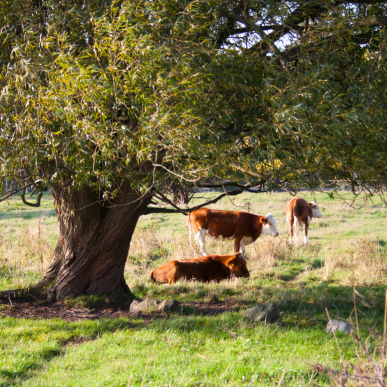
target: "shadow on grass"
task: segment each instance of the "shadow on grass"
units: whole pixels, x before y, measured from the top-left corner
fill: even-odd
[[[25,343],[32,342],[31,350],[20,354],[20,360],[11,362],[14,368],[4,366],[0,371],[0,386],[7,387],[21,384],[28,379],[32,379],[41,368],[65,353],[66,348],[74,344],[83,344],[87,341],[93,341],[106,334],[129,330],[134,333],[149,330],[165,335],[165,331],[177,333],[182,336],[193,333],[212,340],[221,340],[232,336],[233,339],[243,332],[249,337],[264,329],[268,336],[268,340],[275,340],[292,332],[295,341],[302,342],[330,339],[332,336],[324,336],[327,319],[325,308],[329,309],[331,318],[341,318],[354,322],[353,289],[349,286],[333,286],[326,282],[318,284],[301,284],[298,288],[286,289],[275,286],[262,287],[261,299],[240,300],[236,297],[231,297],[224,303],[201,303],[204,308],[214,306],[214,313],[210,315],[203,312],[191,304],[184,305],[181,313],[166,315],[155,313],[147,315],[147,321],[129,318],[109,318],[71,322],[60,320],[19,320],[15,325],[15,319],[7,318],[1,320],[3,326],[12,332],[12,327],[18,325],[10,344],[17,342]],[[357,298],[358,318],[361,338],[367,338],[369,327],[382,332],[383,326],[385,286],[374,286],[357,289],[362,296]],[[280,326],[273,324],[253,323],[241,316],[244,310],[257,304],[270,302],[277,303],[284,323]],[[50,335],[50,348],[34,345],[40,342],[40,331],[35,329],[38,326]],[[345,335],[344,342],[349,340]],[[8,347],[5,341],[3,348]]]
[[[385,247],[387,243],[387,241],[383,240],[378,240],[378,242],[381,247]]]
[[[0,387],[9,387],[22,384],[24,382],[34,377],[36,372],[41,372],[43,368],[56,358],[65,354],[66,348],[72,345],[77,345],[95,340],[105,333],[112,333],[119,331],[137,328],[144,324],[140,319],[136,322],[121,318],[119,319],[105,319],[94,321],[85,321],[77,323],[69,323],[65,321],[56,320],[52,321],[38,320],[33,320],[29,321],[27,326],[23,326],[25,332],[30,334],[27,341],[33,342],[32,348],[20,355],[21,359],[12,362],[14,369],[7,369],[3,366],[0,370]],[[50,338],[50,344],[46,343],[46,348],[41,347],[41,342],[40,333],[35,327],[40,325],[48,333],[60,336]],[[2,321],[4,327],[12,329],[15,325],[14,321],[10,317]],[[3,343],[3,348],[6,348],[6,343]],[[9,326],[6,325],[8,320]],[[48,344],[51,348],[47,348]],[[54,340],[54,345],[51,344]]]
[[[15,382],[18,381],[26,380],[31,377],[32,377],[32,373],[36,370],[40,370],[44,364],[60,354],[61,353],[60,349],[46,349],[48,350],[39,351],[39,355],[40,361],[28,361],[30,354],[26,355],[27,359],[26,363],[22,366],[19,366],[17,371],[4,370],[0,369],[0,378],[4,380],[0,382],[0,387],[9,387],[17,385]]]
[[[334,286],[326,282],[318,284],[301,284],[296,288],[283,288],[274,285],[261,288],[260,299],[248,298],[239,299],[238,295],[227,298],[227,302],[212,303],[200,302],[202,309],[195,307],[195,303],[186,302],[181,313],[166,315],[161,315],[157,313],[147,314],[147,321],[127,317],[86,320],[79,322],[69,322],[61,320],[32,320],[24,319],[18,320],[18,330],[13,334],[22,336],[14,338],[13,342],[21,340],[24,334],[26,339],[19,342],[39,341],[39,332],[34,330],[38,325],[50,336],[50,348],[35,347],[27,352],[19,355],[24,361],[11,362],[15,365],[13,370],[4,366],[0,371],[0,386],[6,387],[16,385],[33,377],[38,370],[49,362],[65,353],[65,348],[75,343],[80,344],[98,339],[101,335],[129,329],[133,332],[147,330],[151,330],[162,333],[172,330],[182,335],[188,332],[196,332],[202,336],[217,340],[229,335],[236,330],[253,332],[257,329],[267,329],[271,336],[281,332],[293,331],[295,335],[301,334],[300,340],[305,341],[309,337],[320,337],[325,334],[327,319],[325,308],[328,308],[331,318],[345,319],[355,323],[353,295],[353,288],[349,286]],[[357,296],[358,319],[361,338],[367,338],[369,327],[382,332],[383,328],[385,286],[373,286],[356,289],[363,297]],[[242,316],[243,311],[258,304],[270,302],[277,303],[283,321],[283,325],[267,325],[263,322],[254,324]],[[12,333],[12,328],[15,324],[15,319],[5,318],[0,322]],[[92,304],[96,307],[107,300],[100,297],[92,298]],[[82,297],[74,306],[86,306]],[[209,308],[213,308],[214,313],[208,314]],[[3,342],[3,349],[8,345]],[[118,305],[122,300],[116,299]],[[82,337],[81,343],[76,341]],[[216,292],[213,287],[210,292]],[[128,300],[123,300],[127,304]]]
[[[354,308],[353,288],[349,286],[332,286],[327,282],[317,284],[302,285],[298,288],[286,289],[273,286],[269,286],[262,289],[261,300],[249,299],[238,300],[238,296],[230,299],[225,303],[213,304],[209,303],[207,308],[205,302],[200,302],[200,309],[195,309],[192,303],[188,302],[191,308],[183,309],[182,318],[193,318],[189,325],[184,325],[183,330],[197,330],[202,326],[195,323],[196,319],[209,319],[213,316],[229,313],[235,317],[227,317],[224,321],[231,320],[230,327],[232,331],[232,325],[244,320],[240,313],[247,309],[263,303],[276,303],[281,313],[283,324],[279,329],[317,329],[324,333],[328,319],[325,308],[329,310],[330,318],[349,320],[354,326],[356,322]],[[383,331],[384,313],[384,306],[385,286],[374,286],[366,288],[356,288],[362,297],[357,296],[356,299],[359,326],[364,335],[368,335],[368,329],[372,328],[379,331]],[[170,318],[178,320],[179,315],[175,315]],[[213,308],[212,313],[207,312]],[[257,323],[260,325],[265,323]]]

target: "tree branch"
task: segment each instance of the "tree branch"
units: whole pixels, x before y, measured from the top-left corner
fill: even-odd
[[[245,25],[248,29],[257,33],[261,37],[262,41],[266,41],[270,48],[280,61],[283,68],[286,70],[285,59],[282,55],[281,51],[273,44],[268,39],[267,41],[268,36],[261,27],[255,24],[254,22],[247,20],[241,16],[235,13],[230,13],[226,8],[219,8],[222,15],[230,19]]]
[[[12,196],[16,195],[19,191],[23,189],[25,190],[26,188],[35,185],[32,183],[28,183],[22,187],[11,190],[0,195],[0,202],[5,200]]]
[[[182,212],[184,215],[184,211],[183,211],[178,207],[161,192],[158,189],[157,191],[157,195],[159,195],[161,200],[165,202],[175,208],[177,212]]]
[[[25,196],[26,187],[24,187],[21,195],[20,195],[22,200],[25,205],[33,207],[40,207],[40,201],[43,195],[43,192],[39,192],[38,197],[37,195],[36,203],[30,203],[26,201]]]
[[[213,204],[217,202],[226,196],[235,196],[240,194],[247,190],[245,189],[241,189],[229,192],[225,192],[220,195],[214,199],[213,199],[202,204],[191,208],[183,209],[178,208],[178,210],[173,209],[161,208],[149,207],[141,214],[144,215],[155,213],[179,213],[179,212],[185,215],[187,215],[191,212],[201,208],[208,205]],[[267,192],[262,190],[258,192]]]

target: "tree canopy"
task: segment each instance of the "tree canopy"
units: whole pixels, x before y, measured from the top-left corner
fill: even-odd
[[[99,192],[101,201],[111,197],[129,174],[133,186],[143,194],[153,189],[162,189],[168,181],[177,180],[196,187],[235,184],[266,187],[286,186],[293,190],[306,185],[313,188],[344,179],[354,186],[380,189],[386,178],[386,5],[384,1],[222,1],[181,1],[23,0],[19,1],[3,0],[0,10],[1,116],[0,141],[1,186],[6,198],[10,182],[19,182],[18,187],[34,182],[38,190],[67,179],[76,189],[88,186]]]
[[[37,286],[51,299],[61,299],[82,293],[129,292],[123,275],[132,235],[140,215],[152,212],[189,211],[176,207],[164,194],[174,184],[195,189],[205,187],[233,187],[232,195],[253,188],[260,191],[283,188],[293,191],[302,188],[339,187],[344,181],[356,193],[363,191],[383,195],[387,177],[386,10],[386,2],[374,0],[344,1],[172,0],[1,0],[0,9],[0,201],[30,185],[38,192],[37,207],[44,189],[51,188],[59,227],[59,239],[47,272]],[[171,204],[175,209],[161,208],[157,199]]]

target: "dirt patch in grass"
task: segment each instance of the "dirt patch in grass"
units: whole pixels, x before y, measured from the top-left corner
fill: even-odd
[[[93,340],[91,339],[93,338],[81,337],[73,335],[69,339],[62,342],[62,348],[64,348],[68,346],[77,346],[85,342]]]
[[[21,302],[13,301],[13,305],[4,305],[0,312],[1,316],[8,316],[16,318],[38,318],[47,319],[60,318],[69,321],[82,321],[88,319],[111,318],[127,317],[129,315],[128,310],[119,309],[119,308],[106,307],[97,309],[77,308],[69,308],[60,302],[52,303],[28,302]]]
[[[0,316],[7,316],[15,318],[48,319],[58,318],[73,322],[90,319],[117,318],[127,317],[133,319],[137,317],[129,313],[129,308],[122,308],[110,306],[92,309],[82,308],[72,308],[65,305],[62,302],[50,303],[18,301],[14,300],[12,304],[1,304]],[[235,311],[239,309],[239,303],[235,300],[223,302],[192,302],[182,303],[183,310],[183,314],[210,315],[215,315],[229,311]],[[144,313],[141,318],[145,322],[160,318],[167,318],[167,314],[156,312]]]
[[[183,304],[183,308],[186,307],[195,309],[195,314],[204,315],[206,316],[215,315],[229,311],[229,312],[239,311],[241,303],[236,300],[228,300],[224,302],[217,301],[219,302],[188,302]]]

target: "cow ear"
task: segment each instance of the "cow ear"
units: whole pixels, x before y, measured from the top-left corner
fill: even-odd
[[[266,217],[260,217],[260,221],[263,225],[267,225],[268,221],[268,218]]]
[[[310,208],[316,208],[316,204],[315,204],[312,202],[308,204],[312,207]]]
[[[243,254],[240,252],[234,254],[235,258],[243,258]]]

